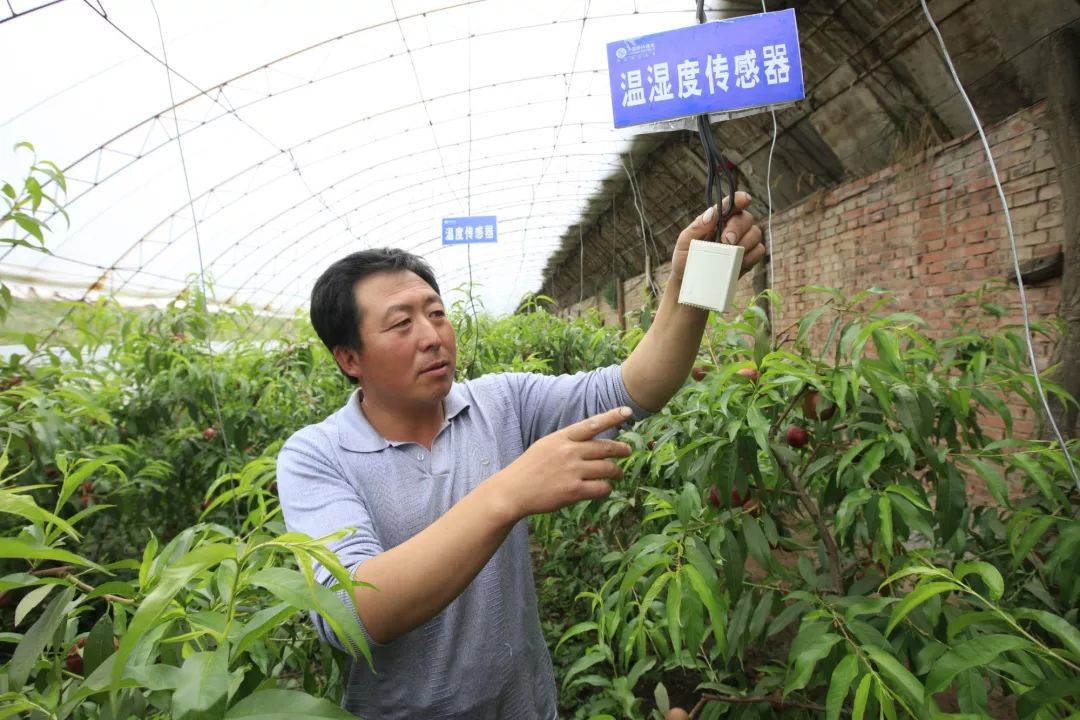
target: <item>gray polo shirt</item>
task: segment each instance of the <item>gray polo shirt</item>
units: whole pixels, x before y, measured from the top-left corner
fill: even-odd
[[[278,458],[278,488],[287,529],[319,537],[344,527],[357,530],[330,546],[348,569],[413,537],[488,477],[510,464],[536,440],[562,427],[622,405],[630,406],[638,419],[647,414],[629,398],[618,365],[572,376],[497,374],[453,385],[444,403],[446,419],[429,452],[421,445],[387,441],[371,428],[354,393],[345,406],[321,423],[301,429],[287,441]],[[369,720],[550,720],[557,717],[555,683],[550,657],[540,626],[525,521],[521,521],[464,592],[432,620],[388,644],[370,643],[376,673],[362,659],[352,664],[345,681],[343,707]],[[340,642],[320,617],[312,616],[321,637],[341,648]],[[328,586],[334,584],[331,575],[320,566],[315,577]]]

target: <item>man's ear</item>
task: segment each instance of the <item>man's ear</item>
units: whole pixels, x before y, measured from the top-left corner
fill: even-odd
[[[362,383],[362,371],[360,359],[360,353],[356,349],[343,346],[336,346],[333,351],[333,355],[339,366],[345,374],[356,379],[358,383]]]

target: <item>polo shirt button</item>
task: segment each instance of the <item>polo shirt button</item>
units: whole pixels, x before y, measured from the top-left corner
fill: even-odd
[[[424,459],[424,455],[422,453],[418,453],[417,455],[417,459],[422,461]]]

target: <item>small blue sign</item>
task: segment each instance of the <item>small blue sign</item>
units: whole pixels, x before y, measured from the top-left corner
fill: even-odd
[[[616,128],[708,113],[717,113],[795,101],[804,98],[803,78],[794,9],[783,10],[706,23],[608,44],[608,62],[614,122]]]
[[[475,216],[471,217],[442,218],[442,245],[448,245],[479,243],[497,243],[497,225],[496,216]]]

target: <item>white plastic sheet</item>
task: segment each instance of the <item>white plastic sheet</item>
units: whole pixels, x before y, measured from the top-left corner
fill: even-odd
[[[305,306],[312,282],[327,264],[353,250],[382,245],[403,246],[429,259],[446,291],[464,284],[471,270],[481,300],[490,312],[510,312],[525,291],[538,289],[545,263],[606,176],[622,169],[617,158],[636,130],[613,130],[605,55],[606,42],[695,23],[693,1],[608,0],[558,2],[409,0],[377,1],[150,0],[34,2],[13,0],[0,6],[0,65],[6,70],[0,113],[0,180],[16,181],[27,157],[10,152],[16,142],[27,139],[68,173],[70,228],[57,217],[48,241],[51,256],[17,248],[2,257],[0,271],[14,291],[81,298],[94,284],[136,302],[172,297],[200,272],[199,253],[218,302],[248,302],[277,311]],[[465,215],[497,215],[498,244],[442,247],[441,218]]]

